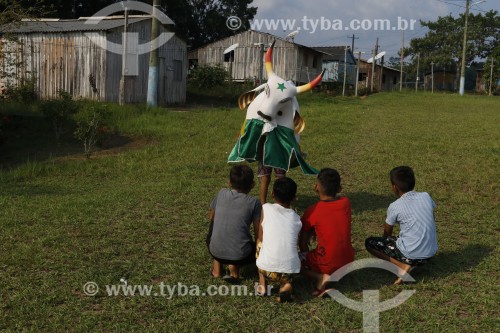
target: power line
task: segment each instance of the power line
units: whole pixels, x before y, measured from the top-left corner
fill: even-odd
[[[460,7],[465,9],[467,7],[465,6],[459,5],[451,2],[449,2],[453,0],[436,0],[436,1],[444,3],[455,6]],[[487,13],[489,12],[481,9],[475,9],[469,8],[472,10],[480,11],[481,12]],[[465,1],[463,0],[457,0],[460,1]]]

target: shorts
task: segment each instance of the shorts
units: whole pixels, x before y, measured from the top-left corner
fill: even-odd
[[[260,160],[258,163],[258,177],[269,176],[272,174],[272,170],[274,169],[275,177],[278,178],[286,176],[286,170],[278,168],[268,167],[269,166],[264,166]]]
[[[317,273],[326,274],[330,275],[340,267],[334,267],[320,266],[316,261],[311,259],[307,254],[308,253],[307,251],[305,258],[301,260],[301,264],[302,268],[312,271],[316,272]]]
[[[266,281],[273,283],[280,283],[280,287],[288,283],[292,283],[293,282],[293,278],[298,274],[294,273],[286,273],[270,272],[260,269],[258,269],[259,273],[260,273],[265,277]]]
[[[370,237],[365,240],[365,247],[368,249],[373,249],[383,253],[388,256],[400,262],[413,266],[418,265],[422,265],[430,259],[412,259],[408,258],[398,249],[396,245],[397,237]]]

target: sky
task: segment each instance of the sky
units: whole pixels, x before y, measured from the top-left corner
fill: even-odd
[[[371,53],[375,46],[377,37],[379,37],[379,52],[387,51],[386,59],[391,56],[396,56],[401,47],[402,41],[402,31],[398,29],[398,20],[403,28],[405,19],[408,23],[408,27],[405,31],[405,46],[409,46],[410,39],[425,36],[426,28],[421,27],[420,20],[429,21],[436,21],[439,16],[445,16],[449,14],[456,17],[465,12],[465,0],[327,0],[304,0],[300,1],[290,0],[253,0],[252,6],[258,7],[257,15],[253,18],[257,21],[268,20],[279,20],[277,28],[263,24],[261,28],[256,30],[267,32],[283,38],[293,31],[300,30],[294,38],[294,42],[308,46],[340,46],[347,45],[351,46],[352,39],[347,37],[355,35],[355,52],[366,52],[360,56],[365,59],[371,58]],[[489,0],[472,6],[470,11],[475,14],[493,9],[500,12],[500,0]],[[390,29],[383,31],[374,29],[375,19],[390,20]],[[415,20],[414,29],[410,27],[411,20]],[[283,20],[288,20],[288,25],[282,25]],[[471,4],[479,1],[471,0]],[[295,19],[292,31],[292,24]]]

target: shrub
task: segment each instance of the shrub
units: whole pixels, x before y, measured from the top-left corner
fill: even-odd
[[[39,99],[35,89],[35,79],[25,79],[20,85],[16,87],[11,86],[7,86],[1,96],[2,99],[12,102],[32,103]]]
[[[59,99],[51,99],[40,103],[39,108],[45,116],[52,126],[56,139],[59,142],[61,134],[64,132],[65,128],[71,115],[78,111],[78,106],[70,94],[62,90],[58,91]]]
[[[200,66],[195,69],[191,72],[190,79],[196,87],[205,88],[210,88],[224,85],[225,81],[229,78],[229,74],[224,68],[219,65],[215,66]]]
[[[106,123],[109,119],[110,113],[107,105],[101,104],[94,102],[87,102],[82,107],[79,112],[74,115],[74,119],[77,125],[76,131],[73,133],[78,140],[83,141],[85,154],[89,159],[95,146],[102,138],[106,131]]]

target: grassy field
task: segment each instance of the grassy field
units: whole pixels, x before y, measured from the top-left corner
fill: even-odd
[[[106,296],[105,285],[120,285],[120,279],[125,278],[129,285],[153,285],[157,293],[160,285],[198,285],[203,292],[210,285],[224,286],[223,282],[207,277],[211,260],[204,244],[208,223],[208,209],[211,199],[227,182],[228,167],[226,161],[245,114],[235,108],[194,109],[188,112],[161,111],[144,112],[130,108],[114,114],[114,126],[142,144],[127,150],[114,150],[97,154],[90,161],[68,149],[69,156],[57,156],[57,145],[52,144],[38,161],[27,158],[0,174],[0,331],[67,332],[232,332],[362,332],[362,314],[344,307],[332,300],[309,298],[313,286],[306,280],[298,279],[296,288],[299,301],[293,304],[277,304],[274,298],[207,296],[142,297]],[[500,266],[498,246],[499,230],[500,101],[496,98],[466,96],[394,93],[373,95],[365,99],[330,98],[320,95],[305,94],[298,97],[306,124],[301,143],[312,166],[337,168],[343,178],[343,187],[353,206],[353,242],[357,259],[370,257],[364,248],[364,238],[381,233],[388,204],[396,199],[391,193],[387,172],[396,165],[411,165],[417,174],[417,190],[430,192],[437,204],[436,217],[439,252],[431,262],[414,273],[415,284],[392,286],[395,276],[384,271],[371,269],[348,274],[336,287],[348,297],[361,301],[363,289],[379,289],[383,300],[391,298],[406,288],[417,291],[404,305],[380,314],[380,332],[496,332],[500,330],[498,276]],[[7,139],[27,144],[50,141],[41,121],[21,121]],[[304,177],[298,169],[288,173],[299,185],[299,197],[294,208],[300,213],[317,199],[313,190],[314,177]],[[257,278],[255,267],[243,270],[243,284],[252,289]],[[91,280],[102,288],[96,296],[85,296],[83,286]],[[18,162],[23,157],[0,146],[0,159],[14,156]],[[42,127],[33,138],[21,128],[37,124]]]

